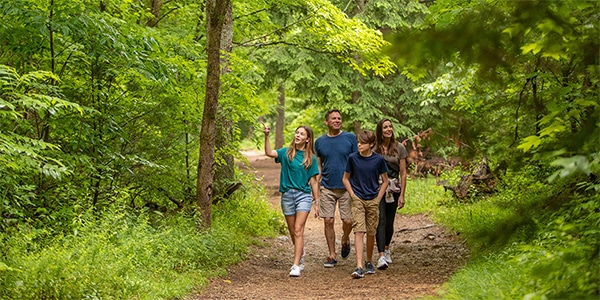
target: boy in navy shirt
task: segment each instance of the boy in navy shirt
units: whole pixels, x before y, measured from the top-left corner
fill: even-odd
[[[387,173],[388,169],[384,158],[379,154],[373,152],[372,148],[375,144],[375,134],[371,131],[364,130],[357,135],[358,145],[358,152],[349,155],[343,178],[344,185],[349,193],[352,200],[352,214],[353,228],[355,235],[356,259],[356,268],[351,275],[354,278],[363,278],[366,271],[367,274],[374,274],[375,270],[371,261],[379,218],[379,204],[386,192],[388,181]],[[366,249],[367,255],[363,269],[363,256],[364,236],[366,232]]]

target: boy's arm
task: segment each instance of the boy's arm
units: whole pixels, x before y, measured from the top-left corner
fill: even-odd
[[[380,187],[378,195],[378,199],[379,201],[385,197],[385,194],[387,190],[387,188],[389,184],[387,172],[380,174],[380,175],[382,179],[382,184]]]
[[[355,198],[356,197],[353,191],[349,180],[350,176],[350,173],[346,172],[344,172],[344,175],[342,179],[343,183],[351,198]]]

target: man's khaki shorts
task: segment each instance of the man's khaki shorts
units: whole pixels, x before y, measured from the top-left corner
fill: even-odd
[[[336,203],[338,204],[340,216],[341,219],[352,219],[352,206],[350,197],[348,192],[344,189],[329,189],[322,187],[320,189],[320,217],[325,218],[331,218],[335,217],[335,213]]]

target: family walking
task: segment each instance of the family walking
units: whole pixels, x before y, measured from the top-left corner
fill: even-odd
[[[328,269],[337,265],[336,234],[334,228],[336,206],[342,222],[342,232],[340,241],[342,258],[347,258],[351,252],[350,233],[354,230],[355,237],[356,267],[350,275],[354,278],[361,278],[368,274],[375,274],[375,267],[371,261],[376,240],[378,254],[377,269],[385,270],[392,261],[389,247],[394,230],[393,225],[397,208],[404,207],[404,195],[406,184],[406,162],[407,152],[404,146],[395,140],[392,122],[388,119],[383,119],[377,125],[375,132],[362,129],[357,135],[342,130],[342,117],[339,110],[333,109],[325,114],[324,122],[328,132],[314,141],[313,130],[307,126],[299,126],[296,130],[290,146],[275,150],[271,149],[269,138],[270,128],[263,125],[263,131],[265,135],[265,154],[281,164],[279,192],[281,192],[281,207],[294,248],[294,260],[288,276],[298,277],[304,269],[304,230],[310,211],[314,208],[315,216],[323,219],[324,233],[328,248],[328,254],[322,265]],[[366,249],[366,257],[362,256]]]

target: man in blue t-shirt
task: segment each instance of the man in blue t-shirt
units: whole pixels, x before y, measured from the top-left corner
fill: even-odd
[[[332,109],[326,113],[324,122],[328,129],[328,133],[318,138],[315,143],[315,150],[318,159],[320,171],[320,200],[316,200],[316,217],[321,217],[324,221],[324,230],[329,252],[329,256],[325,259],[324,266],[328,268],[333,267],[337,264],[335,247],[336,243],[334,226],[336,203],[338,204],[340,217],[343,223],[342,228],[343,232],[341,240],[342,249],[341,254],[342,258],[347,258],[350,252],[350,242],[349,237],[352,230],[352,216],[351,199],[342,181],[348,157],[350,154],[358,151],[356,136],[352,133],[341,131],[342,119],[340,111],[336,109]]]

